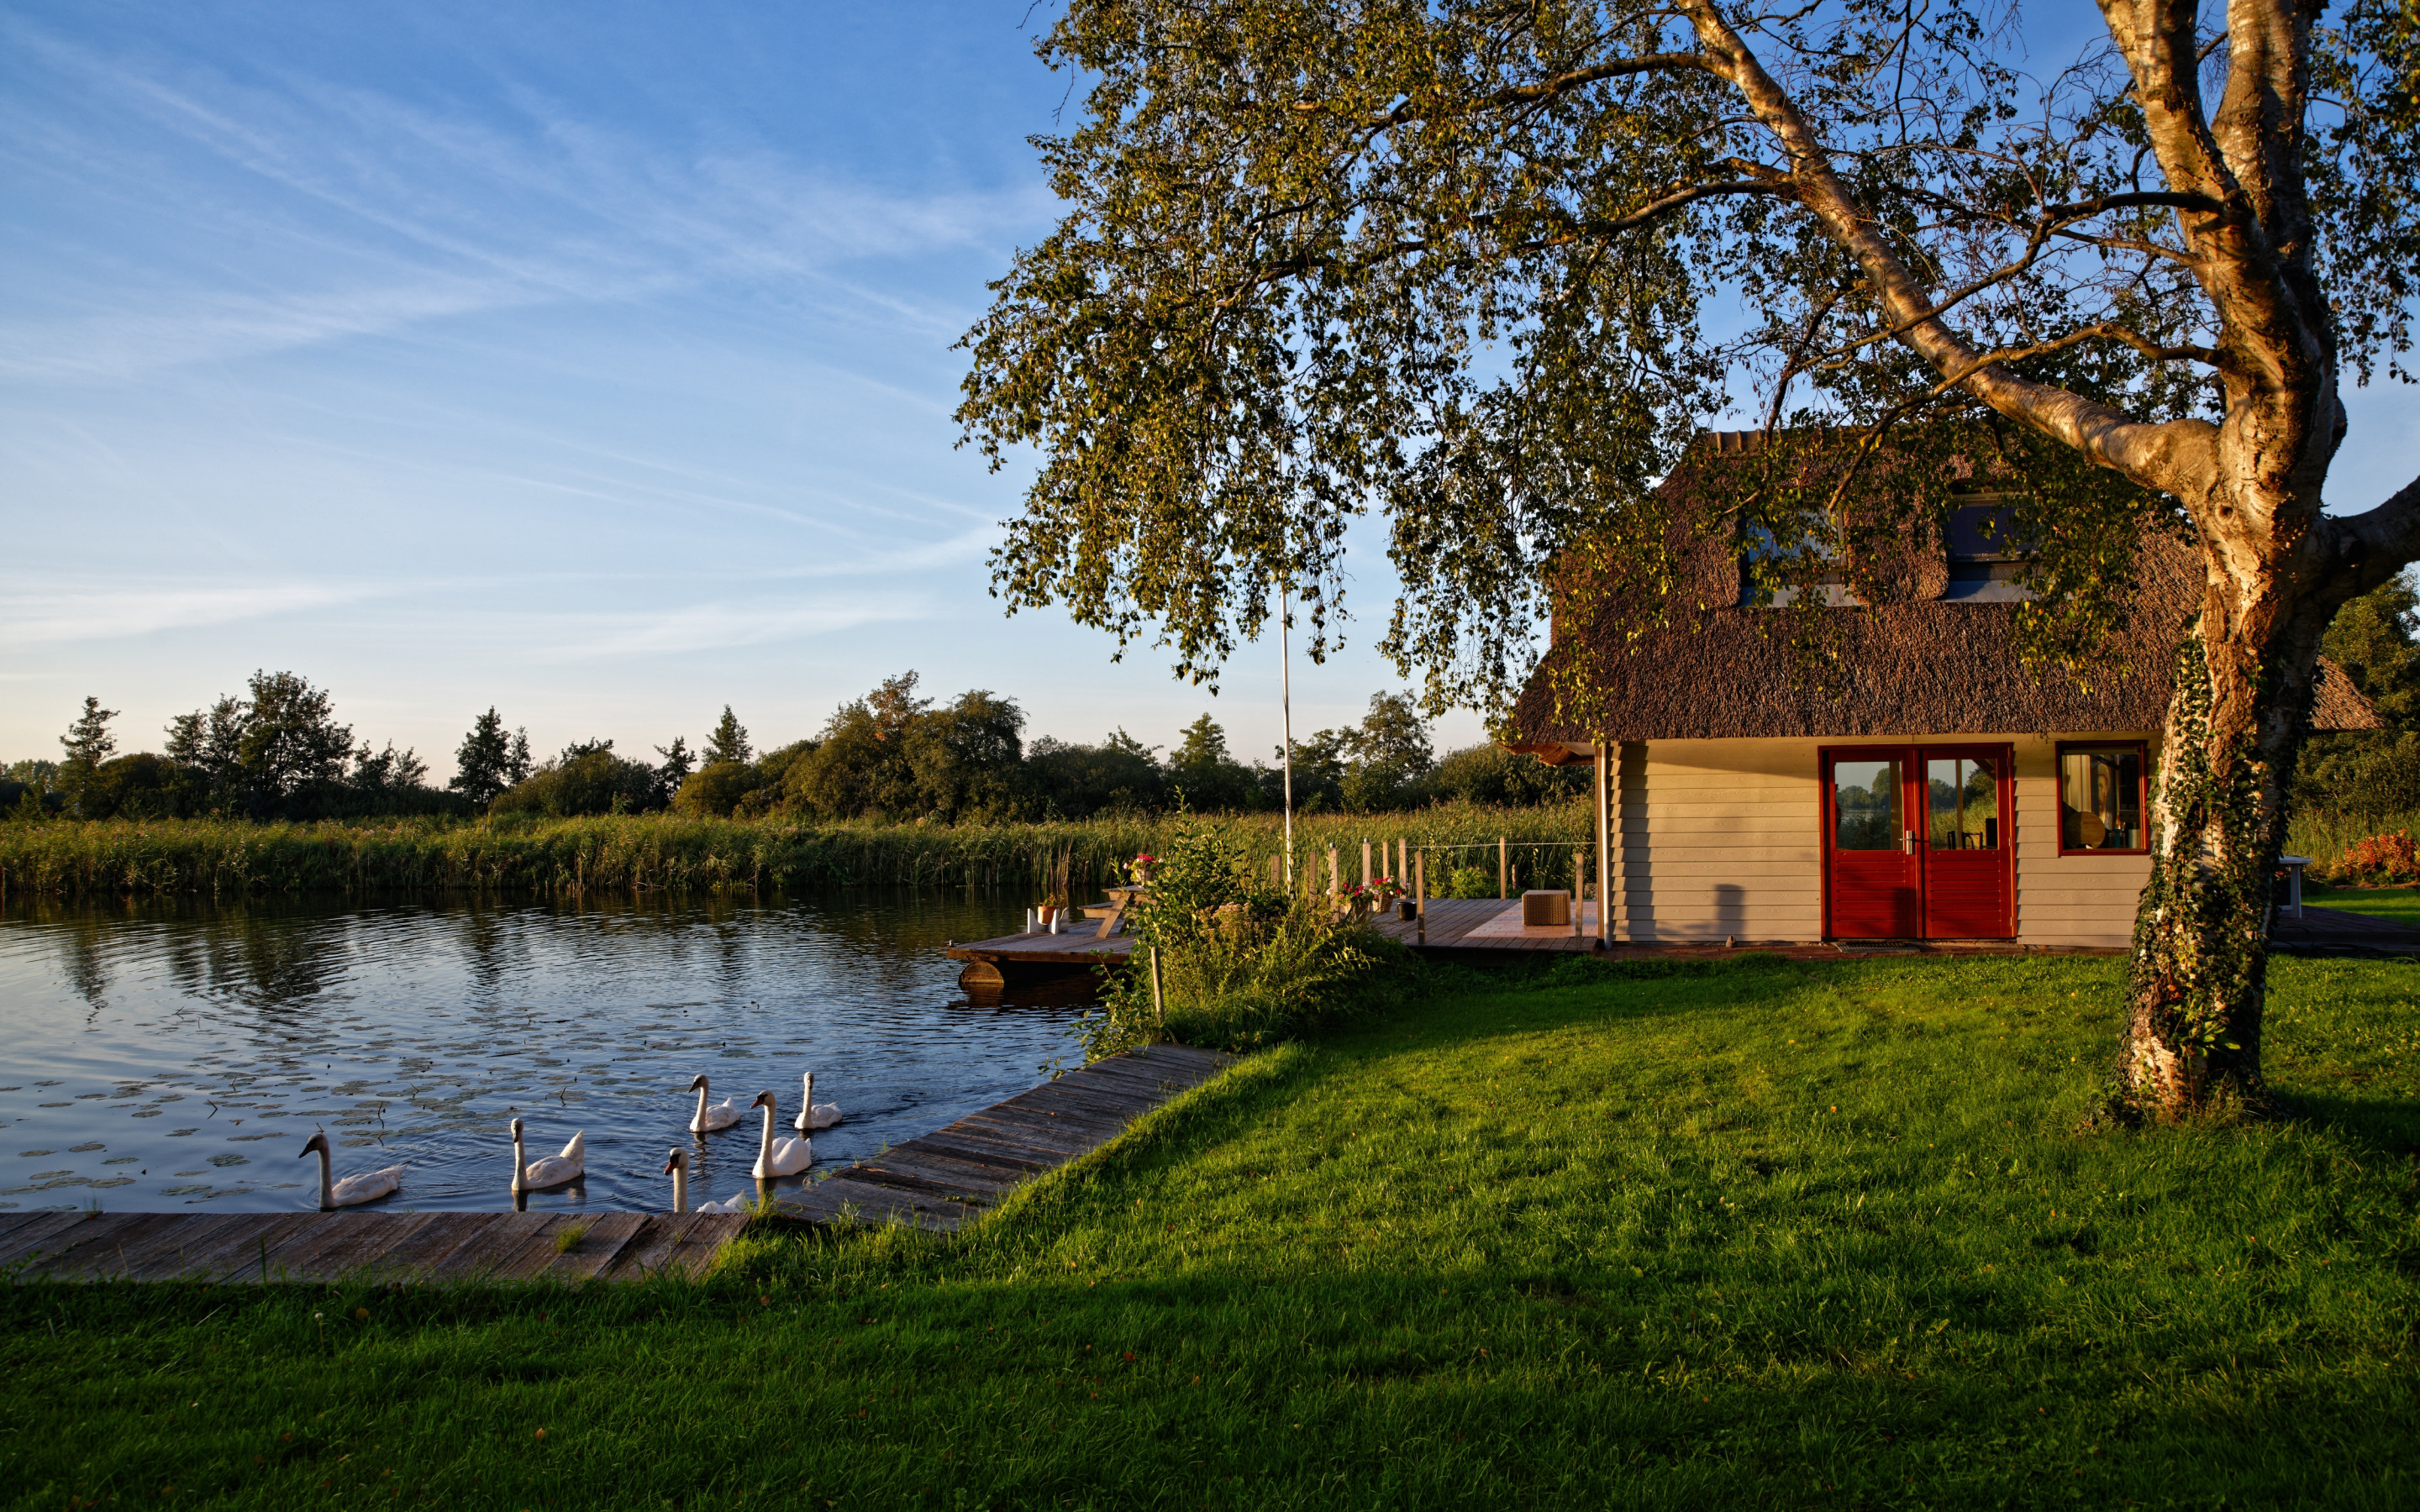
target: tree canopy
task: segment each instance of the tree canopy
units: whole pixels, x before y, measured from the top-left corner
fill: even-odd
[[[2408,0],[2356,0],[2326,19],[2291,4],[2106,5],[2104,34],[2037,55],[2014,5],[1840,3],[1233,3],[1075,0],[1039,43],[1042,59],[1086,82],[1077,128],[1037,142],[1068,212],[1053,234],[1020,255],[974,330],[961,423],[995,461],[1031,443],[1042,464],[993,565],[1010,609],[1054,604],[1127,641],[1157,635],[1199,679],[1265,622],[1273,579],[1291,583],[1325,652],[1343,594],[1345,529],[1363,511],[1382,512],[1402,586],[1382,646],[1440,704],[1496,707],[1527,672],[1550,560],[1573,549],[1664,570],[1649,492],[1699,425],[1728,410],[1769,426],[1963,421],[1955,446],[2004,455],[2028,476],[2045,600],[2040,650],[2071,651],[2127,587],[2127,547],[2142,528],[2211,519],[2225,438],[2314,484],[2294,532],[2313,528],[2317,481],[2342,433],[2335,371],[2405,373],[2420,237],[2420,43]],[[2346,575],[2338,598],[2382,579],[2414,532],[2420,491],[2392,516],[2344,528],[2306,576]],[[1765,491],[1738,509],[1770,542],[1828,541],[1841,494],[1830,488]]]

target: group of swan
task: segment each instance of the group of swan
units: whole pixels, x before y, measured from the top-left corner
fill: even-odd
[[[318,1133],[307,1141],[302,1155],[318,1154],[320,1165],[319,1209],[328,1211],[372,1202],[398,1190],[408,1168],[398,1165],[333,1180],[332,1149],[324,1133]],[[575,1133],[560,1153],[530,1161],[525,1154],[523,1119],[516,1116],[510,1125],[514,1157],[511,1189],[515,1196],[564,1186],[584,1177],[584,1131]],[[811,1141],[806,1137],[775,1139],[776,1100],[771,1092],[762,1092],[749,1105],[765,1109],[759,1153],[751,1172],[760,1182],[799,1174],[809,1168],[814,1158]],[[691,1084],[699,1101],[690,1129],[697,1134],[730,1128],[744,1116],[734,1100],[708,1105],[709,1078],[700,1073]],[[802,1106],[794,1125],[801,1134],[839,1124],[844,1119],[837,1105],[813,1102],[814,1074],[804,1074]],[[683,1151],[674,1149],[664,1171],[674,1177],[675,1212],[687,1212],[687,1163]],[[696,1211],[703,1212],[744,1211],[744,1193],[721,1203],[706,1202]]]

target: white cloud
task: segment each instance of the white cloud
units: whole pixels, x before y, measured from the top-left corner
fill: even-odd
[[[234,623],[350,602],[368,596],[368,591],[350,587],[274,583],[245,586],[211,587],[154,586],[0,596],[0,642],[14,646],[120,639],[180,628]]]
[[[593,632],[536,653],[537,660],[574,661],[669,655],[783,641],[926,617],[929,610],[921,594],[883,600],[829,598],[817,603],[779,605],[706,603],[662,611],[592,621]]]

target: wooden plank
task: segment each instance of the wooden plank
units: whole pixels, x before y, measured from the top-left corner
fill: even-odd
[[[450,1223],[472,1230],[471,1240],[451,1251],[442,1260],[427,1268],[426,1278],[434,1283],[456,1283],[484,1279],[550,1222],[550,1215],[520,1212],[504,1214],[445,1214]]]
[[[637,1231],[621,1246],[605,1273],[608,1280],[622,1281],[642,1280],[665,1271],[677,1247],[682,1236],[700,1218],[716,1215],[688,1214],[647,1214]]]
[[[750,1220],[743,1214],[692,1214],[692,1222],[680,1231],[674,1249],[664,1263],[665,1272],[692,1276],[702,1274],[725,1244],[741,1233]]]
[[[933,1136],[927,1135],[908,1141],[885,1153],[883,1158],[895,1155],[917,1161],[937,1160],[948,1163],[949,1166],[965,1167],[970,1175],[1013,1185],[1027,1180],[1032,1173],[1032,1168],[1024,1164],[972,1153],[954,1144],[944,1145],[933,1142]]]
[[[848,1214],[861,1224],[898,1223],[942,1231],[954,1230],[973,1211],[963,1205],[892,1187],[879,1186],[837,1175],[800,1192],[797,1206],[811,1212],[830,1214],[818,1220],[829,1222]]]
[[[332,1213],[321,1227],[327,1238],[307,1256],[288,1262],[289,1273],[306,1279],[332,1280],[357,1272],[406,1242],[420,1229],[442,1219],[442,1214],[418,1212]]]
[[[1014,1114],[997,1118],[988,1112],[961,1121],[972,1131],[1007,1145],[1018,1146],[1072,1158],[1088,1152],[1108,1141],[1041,1117],[1028,1118]]]
[[[604,1275],[628,1244],[640,1234],[647,1220],[647,1214],[611,1211],[593,1218],[585,1234],[571,1250],[552,1256],[538,1273],[538,1279],[573,1284]]]
[[[561,1231],[574,1225],[589,1221],[590,1215],[582,1212],[558,1211],[545,1214],[545,1221],[517,1244],[501,1253],[489,1268],[489,1278],[498,1281],[532,1280],[557,1257],[555,1248]]]
[[[1068,1075],[1019,1095],[1026,1107],[1109,1123],[1120,1129],[1166,1100],[1166,1093],[1155,1088],[1122,1086],[1105,1081],[1082,1081]]]
[[[51,1242],[32,1257],[31,1272],[60,1276],[82,1273],[91,1263],[93,1256],[107,1253],[110,1244],[143,1220],[162,1215],[136,1213],[105,1213],[74,1226],[53,1236]]]
[[[223,1236],[207,1236],[185,1254],[193,1272],[221,1283],[257,1283],[263,1279],[260,1257],[262,1247],[279,1244],[288,1233],[317,1218],[317,1213],[289,1212],[245,1214],[252,1222],[248,1227],[231,1227]]]
[[[970,1116],[970,1122],[1019,1136],[1030,1143],[1080,1153],[1108,1141],[1125,1128],[1122,1120],[1102,1121],[1075,1116],[1064,1111],[1036,1108],[1027,1104],[1002,1104]]]
[[[6,1228],[0,1228],[0,1265],[9,1264],[51,1243],[60,1233],[76,1224],[87,1220],[88,1214],[79,1211],[52,1211],[9,1215]]]
[[[384,1251],[361,1260],[352,1273],[361,1278],[375,1277],[415,1282],[427,1279],[445,1260],[460,1249],[478,1241],[481,1226],[460,1220],[487,1215],[439,1212],[427,1215],[433,1220],[389,1245]]]
[[[179,1214],[180,1222],[163,1230],[149,1242],[125,1251],[128,1279],[172,1280],[197,1272],[188,1258],[226,1234],[254,1226],[260,1215],[235,1213]]]
[[[1070,1152],[1040,1149],[1028,1145],[1008,1143],[959,1122],[908,1143],[972,1160],[1036,1174],[1053,1169],[1075,1157]]]
[[[1093,1092],[1062,1088],[1054,1082],[1007,1100],[975,1116],[998,1118],[1011,1113],[1049,1119],[1059,1126],[1086,1128],[1110,1135],[1122,1130],[1151,1104],[1140,1098],[1113,1098]]]
[[[132,1213],[113,1216],[125,1220],[112,1225],[108,1233],[82,1238],[42,1265],[41,1269],[55,1279],[81,1276],[98,1279],[117,1277],[129,1272],[128,1250],[139,1253],[148,1244],[172,1235],[187,1216],[180,1213]],[[95,1224],[83,1232],[88,1235]]]
[[[861,1180],[982,1207],[1020,1184],[1021,1177],[1008,1180],[1001,1173],[975,1168],[926,1151],[904,1158],[897,1149],[859,1163],[847,1168],[850,1180]]]

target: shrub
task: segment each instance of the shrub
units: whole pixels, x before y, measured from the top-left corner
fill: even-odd
[[[1456,899],[1481,899],[1495,897],[1497,891],[1497,879],[1492,872],[1476,866],[1455,868],[1446,879],[1446,887],[1441,896]]]
[[[1366,915],[1309,888],[1291,892],[1259,884],[1248,856],[1226,825],[1187,814],[1155,861],[1150,889],[1136,911],[1134,968],[1110,977],[1100,1010],[1082,1024],[1089,1060],[1168,1036],[1194,1044],[1240,1049],[1267,1043],[1366,1010],[1386,997],[1388,984],[1409,961],[1408,952],[1367,927]],[[1155,1003],[1148,958],[1157,949],[1165,1022]]]
[[[2414,843],[2408,830],[2400,830],[2362,839],[2346,848],[2330,872],[2331,880],[2376,885],[2420,881],[2420,855],[2415,855]]]

